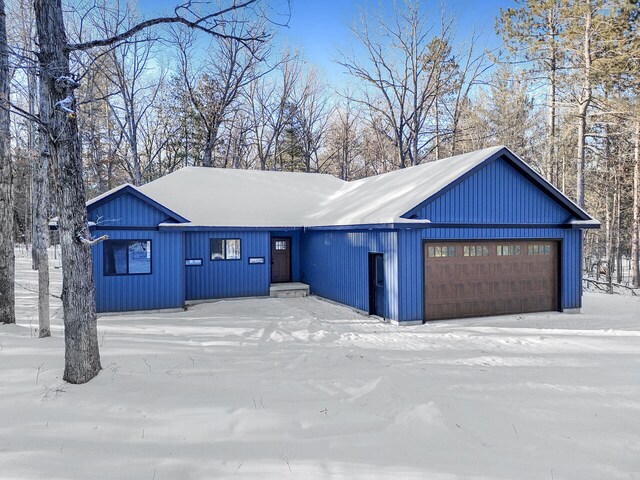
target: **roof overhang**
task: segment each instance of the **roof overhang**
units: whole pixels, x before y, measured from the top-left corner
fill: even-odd
[[[574,229],[597,229],[601,228],[601,222],[594,219],[588,220],[573,220],[567,223],[568,227]]]
[[[282,225],[264,226],[236,225],[207,225],[193,224],[189,222],[185,223],[172,223],[166,222],[158,225],[158,229],[161,231],[171,231],[175,232],[180,231],[188,231],[192,232],[201,231],[242,231],[246,230],[257,231],[288,231],[303,230],[303,226]]]

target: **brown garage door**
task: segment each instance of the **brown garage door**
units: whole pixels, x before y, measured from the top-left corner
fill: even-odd
[[[424,243],[424,319],[428,320],[558,310],[558,242],[543,240],[527,241],[499,241],[435,242],[429,241]]]

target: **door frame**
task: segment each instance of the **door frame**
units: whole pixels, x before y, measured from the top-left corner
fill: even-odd
[[[270,264],[269,268],[270,274],[270,283],[291,283],[293,278],[292,273],[292,252],[293,240],[291,236],[285,236],[280,235],[276,236],[270,236],[270,247],[269,251],[270,255]],[[274,261],[273,259],[274,241],[277,240],[286,240],[288,243],[288,250],[289,264],[288,279],[287,281],[277,282],[273,282],[273,265]]]
[[[564,238],[560,237],[523,237],[515,236],[517,237],[466,238],[462,237],[437,239],[438,238],[423,238],[420,243],[421,279],[422,315],[422,324],[440,321],[441,320],[426,320],[426,313],[427,301],[425,293],[426,260],[425,247],[427,243],[435,243],[439,244],[469,242],[511,242],[526,241],[533,242],[537,240],[555,242],[557,246],[557,254],[556,259],[557,263],[556,276],[556,311],[562,312],[562,293],[564,288],[563,281],[564,270],[563,265]]]

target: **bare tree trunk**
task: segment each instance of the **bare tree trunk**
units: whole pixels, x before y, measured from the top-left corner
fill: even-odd
[[[50,200],[49,177],[50,153],[48,142],[46,135],[41,136],[39,156],[36,152],[37,140],[36,122],[31,122],[32,124],[29,130],[29,146],[32,162],[32,264],[34,269],[38,271],[38,304],[39,338],[50,337],[49,285],[50,287],[48,250],[49,242],[49,208]],[[41,87],[34,72],[30,70],[28,74],[29,96],[29,111],[34,115],[38,96],[37,90]]]
[[[613,293],[612,282],[612,274],[614,253],[613,248],[614,235],[615,199],[615,185],[618,181],[611,182],[612,178],[615,174],[611,166],[612,164],[609,131],[609,126],[605,124],[604,129],[605,134],[604,143],[605,173],[607,180],[606,184],[605,203],[605,243],[606,275],[606,281],[608,284],[609,293]]]
[[[584,183],[585,179],[586,151],[585,145],[587,120],[586,121],[588,103],[584,100],[579,107],[578,120],[579,118],[577,137],[578,135],[577,156],[576,189],[576,198],[578,206],[584,209],[585,205]]]
[[[587,123],[587,114],[592,98],[591,71],[591,17],[592,13],[590,9],[585,16],[584,36],[583,47],[584,66],[582,91],[579,102],[578,111],[578,117],[579,121],[578,126],[577,165],[576,197],[578,206],[584,209],[585,203],[584,185],[585,177],[586,147],[585,147]]]
[[[435,126],[435,150],[434,148],[435,156],[436,161],[441,159],[441,150],[440,117],[440,113],[439,104],[437,100],[434,102]]]
[[[49,293],[49,260],[48,256],[49,236],[48,214],[49,210],[49,179],[50,147],[46,133],[42,135],[40,143],[41,149],[39,160],[33,163],[33,219],[34,231],[32,251],[33,261],[38,274],[38,304],[39,334],[40,338],[50,336]]]
[[[36,121],[30,121],[28,129],[28,148],[31,170],[30,186],[31,190],[30,194],[31,230],[32,265],[32,269],[37,270],[36,259],[36,253],[33,245],[36,235],[36,230],[35,220],[36,214],[34,198],[35,186],[36,181],[35,177],[39,155],[37,151],[37,140],[38,134]],[[36,108],[38,96],[37,91],[39,87],[35,73],[31,68],[27,75],[28,105],[28,113],[34,117],[38,114]]]
[[[202,167],[213,167],[213,150],[215,143],[216,139],[214,138],[214,134],[212,130],[207,130],[207,139],[204,146],[203,152]]]
[[[634,287],[640,287],[640,118],[637,118],[635,124],[634,153],[634,166],[633,189],[633,215],[632,234],[631,257],[631,282]]]
[[[214,125],[215,126],[207,131],[207,140],[204,145],[204,149],[202,153],[202,167],[213,167],[213,150],[218,142],[218,127],[215,123]],[[215,118],[212,122],[216,122]]]
[[[142,170],[138,148],[137,139],[137,133],[134,131],[130,132],[132,140],[130,145],[133,165],[133,179],[134,185],[138,186],[142,185],[143,181]]]
[[[93,275],[93,262],[91,250],[79,241],[78,236],[89,237],[87,222],[79,135],[75,111],[74,89],[79,85],[72,79],[69,63],[69,53],[60,0],[34,0],[36,26],[40,50],[38,54],[41,87],[40,110],[40,121],[55,163],[57,184],[56,191],[60,214],[59,227],[62,256],[63,285],[62,296],[65,332],[65,366],[63,379],[71,383],[85,383],[97,375],[101,368],[97,332]]]
[[[619,165],[616,177],[616,192],[615,215],[615,222],[614,229],[615,241],[614,245],[616,266],[616,282],[621,285],[623,278],[622,273],[622,259],[621,236],[621,217],[622,177],[621,167],[622,157],[617,165]]]
[[[12,188],[13,178],[10,144],[10,119],[8,102],[10,97],[10,87],[5,5],[4,0],[0,0],[0,226],[2,230],[0,236],[0,323],[15,323],[15,296],[14,289],[15,275],[14,230],[14,217],[13,194]]]
[[[555,153],[556,147],[556,78],[555,55],[555,43],[552,46],[551,60],[552,64],[550,71],[549,88],[549,101],[548,134],[547,157],[547,166],[545,174],[550,181],[555,184],[557,181],[557,177]]]
[[[108,190],[106,182],[102,147],[101,140],[102,135],[97,125],[96,117],[97,115],[96,110],[101,107],[90,104],[87,112],[88,120],[87,124],[88,136],[88,146],[89,152],[88,157],[91,159],[90,166],[94,173],[98,191],[98,193],[102,193]]]

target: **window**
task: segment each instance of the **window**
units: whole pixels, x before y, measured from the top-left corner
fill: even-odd
[[[237,260],[241,258],[241,254],[240,239],[210,239],[210,260]]]
[[[482,256],[489,256],[489,250],[488,246],[473,245],[469,246],[463,246],[463,256],[467,257]]]
[[[534,245],[528,245],[528,255],[550,255],[551,253],[551,246],[548,244],[536,244]]]
[[[383,255],[375,255],[375,282],[377,286],[384,286],[384,270]]]
[[[130,275],[151,274],[151,240],[107,240],[104,244],[104,275],[108,276],[121,275]]]
[[[448,246],[428,246],[428,256],[437,258],[444,257],[455,257],[456,255],[455,250],[455,246]]]
[[[287,248],[287,241],[285,240],[276,240],[275,243],[275,250],[282,251],[286,250]]]
[[[503,256],[520,255],[521,253],[521,249],[520,245],[498,245],[497,248],[497,255],[499,256]]]

